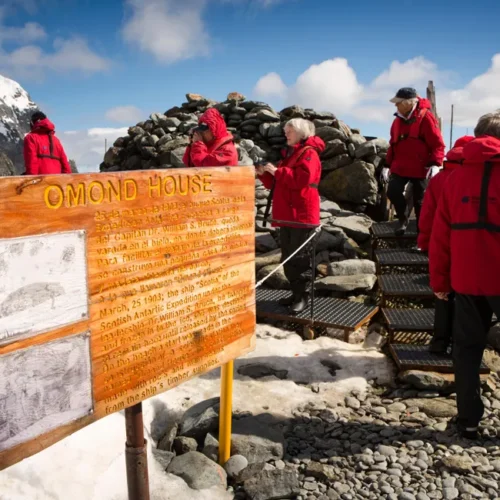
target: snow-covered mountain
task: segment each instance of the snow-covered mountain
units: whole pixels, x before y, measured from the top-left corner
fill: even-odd
[[[37,110],[37,106],[31,99],[28,93],[16,82],[0,75],[0,152],[4,152],[13,162],[17,173],[24,173],[23,148],[23,139],[25,134],[29,132],[29,122],[31,114]]]

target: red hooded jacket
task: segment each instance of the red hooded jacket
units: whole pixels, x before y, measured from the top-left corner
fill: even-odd
[[[183,163],[189,167],[231,166],[238,166],[238,154],[234,144],[233,137],[227,130],[224,119],[218,110],[214,108],[209,108],[199,119],[199,124],[203,123],[207,124],[214,137],[212,141],[207,144],[202,141],[198,141],[188,146],[183,158]]]
[[[427,252],[429,248],[429,244],[435,213],[446,181],[453,171],[462,164],[463,158],[463,146],[475,138],[472,136],[465,136],[458,139],[455,143],[453,148],[447,153],[446,158],[443,164],[443,170],[430,180],[426,190],[419,219],[419,232],[417,244],[418,248]]]
[[[71,173],[71,169],[62,145],[55,135],[55,127],[47,118],[42,120],[37,121],[32,128],[31,132],[27,134],[24,140],[24,158],[26,171],[26,175],[41,175],[52,174]]]
[[[289,227],[305,227],[292,222],[317,226],[320,222],[320,199],[318,189],[321,176],[321,163],[319,155],[325,148],[325,144],[321,138],[314,136],[293,146],[290,152],[278,165],[274,176],[268,173],[259,177],[267,189],[274,187],[272,216],[274,221],[286,221],[285,223],[279,222],[273,222],[273,226],[278,227],[282,226]]]
[[[500,296],[500,139],[489,136],[480,136],[463,147],[464,160],[461,168],[457,169],[446,183],[438,206],[431,237],[429,253],[431,286],[435,292],[449,292],[453,290],[461,294],[480,296]]]
[[[441,166],[444,157],[445,145],[436,119],[430,111],[431,105],[427,99],[420,98],[417,106],[409,120],[402,119],[398,114],[391,127],[390,147],[387,154],[386,163],[390,168],[391,172],[402,177],[424,179],[427,174],[427,168],[432,165]]]

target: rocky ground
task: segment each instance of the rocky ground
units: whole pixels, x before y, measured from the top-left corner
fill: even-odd
[[[329,360],[328,371],[337,384],[314,384],[310,373],[303,378],[311,381],[304,386],[313,397],[296,406],[292,403],[283,410],[281,401],[270,402],[260,412],[255,404],[251,411],[239,411],[244,405],[237,404],[233,433],[233,456],[224,469],[216,466],[218,399],[207,400],[190,408],[180,419],[178,426],[169,429],[159,441],[156,455],[168,473],[178,474],[193,488],[228,487],[236,499],[267,500],[273,499],[320,500],[388,499],[401,500],[499,498],[500,454],[500,379],[495,370],[483,384],[483,396],[487,410],[481,429],[482,438],[475,442],[458,438],[450,421],[456,414],[455,395],[449,377],[421,372],[407,372],[396,380],[387,378],[388,373],[380,364],[378,374],[369,374],[363,383],[342,394],[342,381],[353,381],[354,373],[341,375],[352,364],[338,356],[343,344],[339,342],[329,353],[336,352],[337,356]],[[250,364],[244,359],[237,373],[259,382],[280,384],[289,379],[295,384],[302,368],[293,366],[283,358],[277,363],[256,355]],[[265,325],[259,325],[259,338],[276,342],[291,341],[295,336]],[[371,352],[360,345],[348,347],[351,355]],[[490,350],[486,358],[495,369],[499,356]],[[305,346],[333,340],[324,338],[313,341],[299,341]],[[293,398],[293,388],[289,384],[287,394]],[[260,401],[260,394],[255,391],[255,400]]]

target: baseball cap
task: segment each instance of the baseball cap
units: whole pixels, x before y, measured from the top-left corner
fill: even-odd
[[[409,87],[405,87],[399,89],[396,94],[390,101],[391,102],[396,104],[408,99],[410,99],[418,97],[417,92],[414,88]]]

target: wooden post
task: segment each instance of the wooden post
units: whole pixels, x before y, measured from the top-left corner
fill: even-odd
[[[451,115],[450,134],[450,144],[449,148],[452,149],[453,145],[453,130],[454,112],[454,106],[452,103],[451,108]]]
[[[427,91],[427,99],[431,102],[432,112],[438,121],[439,127],[441,131],[442,129],[442,123],[441,119],[438,115],[437,110],[436,97],[435,88],[432,80],[428,82]]]
[[[126,464],[128,491],[129,500],[150,500],[148,475],[147,452],[147,443],[144,437],[142,407],[142,402],[125,409],[126,433]]]

